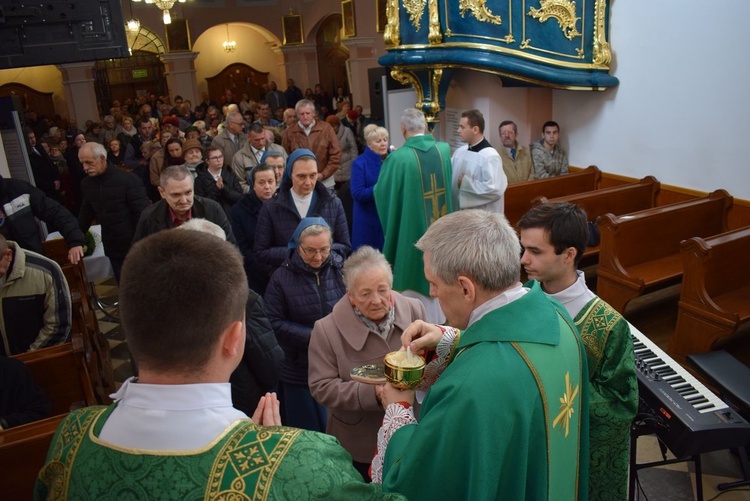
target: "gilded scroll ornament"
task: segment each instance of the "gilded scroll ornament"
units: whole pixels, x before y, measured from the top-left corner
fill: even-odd
[[[539,20],[543,23],[552,18],[556,19],[565,37],[571,40],[575,37],[582,35],[576,28],[576,23],[580,18],[575,15],[575,2],[566,0],[540,0],[541,9],[531,8],[528,15]]]
[[[611,52],[610,45],[606,40],[605,26],[606,14],[606,0],[597,0],[595,4],[594,42],[593,43],[593,64],[602,65],[608,67],[611,62]]]
[[[465,17],[466,10],[470,12],[478,21],[499,25],[503,24],[500,15],[495,15],[486,7],[486,0],[459,0],[459,10],[462,17]]]
[[[384,40],[387,46],[396,46],[400,44],[400,34],[399,32],[400,28],[399,11],[398,0],[387,0],[386,7],[387,24],[384,33]]]
[[[427,4],[427,0],[404,0],[403,3],[404,7],[409,14],[410,17],[410,21],[416,30],[419,31],[421,24],[421,19],[423,16],[424,10]]]
[[[434,45],[442,43],[442,39],[441,26],[440,27],[438,0],[429,0],[429,14],[428,12],[429,20],[429,26],[428,39],[431,45]]]

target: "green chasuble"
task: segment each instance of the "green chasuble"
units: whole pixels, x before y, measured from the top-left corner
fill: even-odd
[[[403,425],[391,438],[386,449],[383,473],[383,489],[388,492],[400,492],[412,500],[544,500],[569,501],[586,499],[588,471],[588,383],[584,350],[571,319],[562,307],[543,293],[536,283],[526,295],[485,315],[460,335],[453,359],[426,395],[422,405],[418,424]]]
[[[389,155],[383,163],[374,192],[375,202],[385,237],[383,253],[393,267],[394,277],[393,289],[399,291],[411,290],[429,297],[429,286],[423,274],[422,253],[413,246],[432,223],[440,217],[452,212],[451,183],[452,178],[450,146],[446,143],[437,142],[431,134],[409,137],[404,145]]]
[[[350,456],[332,436],[293,428],[256,426],[249,420],[242,420],[233,424],[211,444],[200,450],[155,452],[122,448],[102,441],[97,437],[116,403],[109,407],[91,407],[72,412],[59,426],[50,448],[46,464],[40,473],[35,488],[35,499],[66,500],[236,500],[349,500],[404,499],[401,495],[383,494],[377,485],[365,484],[352,465]]]
[[[638,387],[634,364],[633,346],[629,326],[620,314],[598,297],[591,300],[576,316],[575,323],[580,332],[587,354],[590,383],[590,461],[589,500],[623,500],[627,498],[628,481],[630,425],[638,409]]]

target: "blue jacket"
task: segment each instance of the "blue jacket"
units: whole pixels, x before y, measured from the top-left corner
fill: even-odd
[[[317,270],[306,265],[297,251],[291,250],[283,264],[272,276],[265,295],[266,310],[279,343],[284,351],[285,358],[281,368],[280,380],[285,383],[308,386],[308,347],[310,335],[315,322],[323,318],[331,312],[335,304],[343,297],[345,290],[342,276],[343,258],[339,255],[332,252],[322,266]]]
[[[382,251],[384,240],[384,236],[374,199],[373,192],[376,183],[382,166],[382,158],[367,146],[364,153],[354,160],[351,167],[350,189],[353,200],[352,245],[353,251],[363,245],[368,245]]]
[[[302,218],[297,212],[291,193],[291,180],[284,182],[276,198],[265,202],[259,214],[255,237],[255,256],[258,261],[275,268],[280,266],[288,256],[288,244]],[[328,223],[331,229],[333,241],[332,250],[345,259],[351,251],[351,244],[344,210],[340,200],[325,188],[322,183],[316,182],[313,197],[309,213],[303,216],[318,216],[324,218]]]
[[[240,199],[232,209],[230,220],[234,234],[241,252],[244,258],[244,266],[250,288],[262,296],[264,295],[273,269],[269,266],[257,260],[253,252],[257,224],[260,211],[263,203],[252,190]]]

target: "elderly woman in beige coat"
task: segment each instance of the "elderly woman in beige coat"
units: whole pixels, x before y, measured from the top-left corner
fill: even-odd
[[[327,408],[329,415],[326,432],[336,437],[353,458],[353,464],[368,482],[368,471],[376,446],[377,433],[384,415],[380,402],[382,387],[353,381],[349,375],[353,368],[368,364],[380,364],[387,353],[401,349],[400,336],[405,328],[414,320],[427,318],[421,301],[407,298],[392,290],[393,277],[390,265],[380,252],[368,246],[362,246],[344,264],[344,282],[348,293],[334,306],[331,314],[316,322],[311,335],[309,347],[309,388],[314,399]]]

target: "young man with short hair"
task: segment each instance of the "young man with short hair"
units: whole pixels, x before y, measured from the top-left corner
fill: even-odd
[[[458,128],[460,139],[467,144],[457,149],[452,158],[453,175],[452,182],[453,209],[481,209],[502,214],[504,210],[504,193],[508,183],[502,167],[500,156],[484,136],[485,120],[480,110],[472,109],[462,113]]]
[[[553,121],[548,121],[543,125],[541,138],[538,142],[532,143],[531,150],[535,173],[536,177],[540,179],[545,178],[568,174],[568,160],[567,153],[559,145],[559,137],[560,129],[558,124]]]
[[[525,214],[518,223],[523,251],[521,262],[529,278],[538,281],[546,293],[560,302],[574,320],[585,346],[588,362],[590,386],[590,457],[589,500],[621,500],[627,498],[630,426],[638,407],[638,387],[634,364],[633,346],[628,322],[614,309],[588,289],[583,272],[577,269],[588,240],[588,227],[585,212],[577,206],[567,203],[550,203],[537,206]]]

